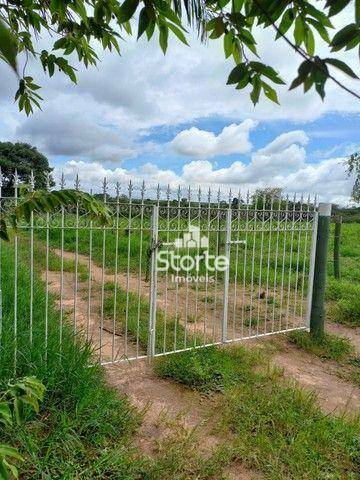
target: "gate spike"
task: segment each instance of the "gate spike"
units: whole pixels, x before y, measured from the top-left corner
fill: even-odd
[[[217,192],[217,198],[218,206],[220,206],[221,194],[221,192],[220,187]]]
[[[74,185],[76,190],[79,190],[80,188],[80,184],[79,175],[77,172],[75,179]]]
[[[161,194],[161,190],[159,182],[157,185],[156,192],[156,198],[158,205],[159,203]]]
[[[48,171],[45,173],[46,177],[46,190],[49,191],[50,191],[51,187],[50,182],[50,174]]]
[[[208,198],[208,202],[210,205],[211,201],[211,194],[212,196],[211,188],[209,187],[207,196]]]
[[[144,197],[146,189],[145,181],[143,179],[143,181],[141,185],[140,191],[141,197],[141,201],[143,204],[144,198]]]
[[[201,191],[201,187],[199,185],[198,190],[198,202],[200,205],[201,201],[202,193]]]
[[[118,182],[117,180],[115,188],[116,194],[117,203],[119,200],[121,188],[119,180]]]
[[[132,198],[133,186],[131,179],[129,180],[128,189],[129,200],[131,203]]]
[[[16,188],[18,186],[19,182],[19,178],[17,168],[16,168],[14,172],[14,176],[13,174],[14,180],[14,187]]]
[[[65,186],[66,182],[65,180],[65,176],[63,172],[61,175],[61,176],[59,184],[60,184],[60,189],[63,190]]]
[[[107,179],[105,176],[102,183],[102,188],[104,199],[105,202],[106,200],[106,199],[108,188],[108,184]]]
[[[3,177],[1,165],[0,167],[0,189],[3,185]]]
[[[30,188],[31,192],[33,192],[35,188],[35,179],[33,169],[31,169],[30,176],[29,175],[29,180]]]
[[[189,184],[188,189],[188,200],[190,206],[191,200],[191,187]]]
[[[168,183],[166,191],[166,198],[168,204],[170,200],[171,192],[170,185]]]

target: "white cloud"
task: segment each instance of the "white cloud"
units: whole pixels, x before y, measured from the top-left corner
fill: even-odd
[[[251,150],[252,146],[249,140],[249,134],[250,130],[256,127],[258,123],[250,119],[246,119],[240,124],[232,124],[227,126],[216,136],[213,132],[209,131],[201,130],[195,127],[179,132],[172,141],[171,145],[174,151],[182,155],[195,157],[208,158],[218,155],[228,155],[236,153],[241,154],[247,153]]]
[[[259,154],[269,155],[279,153],[277,152],[281,151],[295,143],[306,146],[309,140],[309,139],[305,132],[301,130],[292,131],[285,133],[281,134],[275,139],[263,148],[258,151]]]
[[[138,168],[130,169],[121,168],[109,169],[96,162],[90,164],[82,161],[73,161],[67,162],[64,172],[69,183],[78,172],[85,188],[91,188],[100,191],[102,178],[106,177],[112,186],[118,181],[123,185],[123,190],[126,194],[126,185],[131,179],[137,186],[144,180],[148,186],[148,191],[152,192],[157,184],[165,186],[169,184],[174,191],[179,184],[182,188],[184,195],[187,185],[197,186],[200,182],[204,192],[207,187],[211,187],[214,191],[220,188],[225,195],[231,188],[235,193],[239,190],[252,192],[257,188],[268,186],[279,186],[289,193],[308,194],[318,194],[321,200],[344,204],[348,203],[353,179],[346,177],[343,158],[332,158],[324,160],[317,164],[307,163],[304,146],[308,141],[303,131],[288,132],[286,138],[296,142],[291,144],[281,135],[262,149],[254,153],[249,164],[238,161],[233,162],[228,168],[217,168],[208,160],[194,160],[184,165],[181,172],[177,173],[170,169],[162,169],[155,165],[148,163]],[[59,176],[61,171],[57,170],[54,175]]]
[[[169,52],[165,57],[160,50],[156,37],[149,44],[144,38],[137,42],[135,38],[129,39],[122,44],[122,57],[106,52],[99,52],[101,60],[97,69],[86,69],[72,61],[78,69],[78,85],[74,86],[65,76],[58,74],[49,80],[44,76],[41,66],[30,62],[29,72],[43,87],[40,93],[46,99],[43,112],[27,119],[12,102],[17,87],[16,78],[10,68],[0,62],[0,73],[2,80],[0,87],[2,138],[16,140],[25,133],[28,141],[44,147],[47,154],[54,150],[59,139],[59,148],[67,142],[66,155],[82,160],[100,160],[102,150],[110,144],[111,150],[104,159],[120,163],[123,158],[139,153],[142,148],[138,140],[144,133],[156,127],[179,125],[196,121],[200,118],[225,118],[237,125],[246,118],[262,121],[286,120],[304,122],[315,119],[328,112],[360,112],[360,103],[329,81],[327,85],[327,94],[324,102],[312,91],[304,95],[300,88],[289,92],[287,86],[279,87],[280,107],[263,98],[255,108],[248,97],[248,91],[239,91],[231,86],[226,86],[226,79],[234,65],[231,59],[224,60],[222,41],[212,41],[202,45],[194,33],[190,37],[191,49],[171,37],[169,43]],[[286,80],[294,79],[301,59],[280,39],[272,49],[274,33],[269,29],[257,31],[258,46],[265,62],[274,65]],[[79,140],[83,136],[96,138],[98,150],[89,148],[84,152],[79,150]],[[341,52],[341,58],[358,71],[358,60],[354,49],[348,52]],[[201,134],[211,144],[218,143],[211,132],[190,129],[190,136],[200,138]],[[358,89],[358,83],[336,71],[336,75],[351,88]],[[193,156],[202,156],[201,147],[193,137]],[[224,139],[224,148],[237,152],[235,145]],[[38,122],[42,124],[40,134],[34,131]],[[52,125],[55,121],[59,132],[57,138]],[[343,15],[353,15],[351,6]],[[326,53],[322,46],[318,54]],[[112,132],[105,126],[111,125]],[[44,39],[42,47],[47,46]]]

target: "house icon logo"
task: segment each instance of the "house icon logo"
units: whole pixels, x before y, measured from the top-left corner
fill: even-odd
[[[184,233],[183,238],[176,238],[173,245],[177,248],[188,248],[188,249],[192,248],[207,249],[209,246],[209,239],[205,236],[201,236],[200,232],[200,228],[196,226],[190,225],[188,233]]]

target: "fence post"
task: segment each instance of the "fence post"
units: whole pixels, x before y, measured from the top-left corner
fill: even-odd
[[[342,217],[340,216],[335,216],[334,221],[335,221],[334,238],[334,275],[336,279],[340,279],[340,241],[341,235]]]
[[[156,344],[155,340],[156,330],[156,321],[157,299],[157,261],[158,239],[158,220],[159,208],[156,204],[153,208],[151,224],[151,260],[150,283],[150,313],[149,315],[148,354],[150,357],[154,357]]]
[[[329,235],[331,208],[331,203],[320,203],[318,210],[317,232],[314,269],[312,296],[310,316],[310,333],[316,337],[321,337],[324,333],[325,307],[324,309],[325,295],[327,264],[327,255]]]
[[[224,273],[224,280],[223,303],[223,311],[222,320],[221,337],[222,343],[225,343],[227,340],[227,334],[228,312],[228,302],[229,280],[230,259],[231,239],[231,228],[232,212],[231,208],[227,210],[226,219],[226,231],[225,252],[225,256],[227,260],[227,265],[226,269]]]

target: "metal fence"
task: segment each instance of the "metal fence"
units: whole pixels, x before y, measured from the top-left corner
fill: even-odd
[[[60,348],[65,340],[64,330],[84,336],[94,349],[94,355],[101,364],[120,362],[124,360],[157,356],[187,349],[238,341],[308,327],[311,298],[317,217],[316,198],[260,196],[215,192],[187,187],[165,188],[133,184],[112,186],[104,179],[100,196],[108,206],[112,221],[104,226],[91,219],[88,213],[77,206],[59,209],[50,214],[34,215],[13,234],[10,244],[2,242],[1,261],[2,309],[0,313],[0,345],[7,341],[13,343],[15,363],[24,348],[36,341],[43,342],[45,355],[49,348]],[[2,212],[9,209],[9,203],[21,202],[20,179],[16,175],[11,184],[12,194],[1,198]],[[73,188],[81,189],[80,180],[76,177]],[[36,180],[30,174],[29,183],[34,186]],[[65,188],[64,176],[58,187]],[[11,295],[11,303],[5,296]]]

